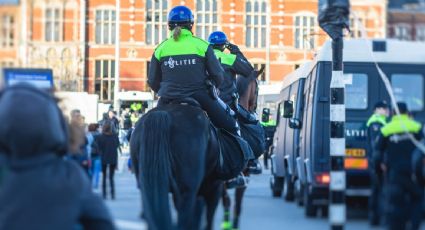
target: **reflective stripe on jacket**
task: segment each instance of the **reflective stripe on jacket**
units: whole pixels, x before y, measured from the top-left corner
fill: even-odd
[[[172,35],[157,47],[152,57],[148,77],[148,83],[151,88],[161,96],[168,98],[177,98],[188,97],[197,91],[207,89],[205,82],[208,78],[214,81],[217,86],[223,81],[223,69],[215,56],[213,50],[206,41],[193,36],[192,32],[186,29],[182,29],[179,39],[175,41]]]

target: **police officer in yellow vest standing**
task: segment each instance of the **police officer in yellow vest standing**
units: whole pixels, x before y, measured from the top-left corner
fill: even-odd
[[[374,162],[372,158],[373,152],[373,148],[381,132],[382,127],[387,124],[387,119],[389,115],[389,106],[385,101],[381,101],[375,104],[374,111],[373,115],[369,118],[366,124],[367,130],[368,149],[369,167],[371,183],[371,195],[369,198],[369,221],[372,226],[376,226],[380,224],[382,212],[381,197],[381,189],[383,180],[382,176],[382,172],[379,165]]]
[[[408,109],[406,103],[397,103],[401,115],[394,115],[389,123],[382,127],[381,132],[376,145],[374,158],[381,166],[385,174],[385,184],[384,188],[386,221],[390,230],[419,229],[422,216],[422,209],[423,191],[422,186],[414,180],[414,171],[412,165],[415,147],[411,139],[414,138],[419,141],[423,138],[421,124],[413,120],[409,115]]]

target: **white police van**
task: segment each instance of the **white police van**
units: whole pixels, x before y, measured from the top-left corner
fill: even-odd
[[[327,213],[330,162],[329,147],[329,110],[330,100],[329,96],[332,65],[331,42],[327,42],[315,58],[284,78],[283,84],[277,104],[277,129],[274,136],[272,162],[272,169],[271,188],[274,196],[280,196],[283,192],[286,200],[297,200],[300,205],[304,204],[306,216],[315,216],[320,208],[323,212]],[[344,42],[344,68],[346,89],[345,93],[346,111],[346,152],[345,167],[347,171],[347,187],[346,196],[351,197],[366,197],[370,195],[367,157],[372,153],[367,152],[366,122],[373,112],[374,103],[383,100],[390,101],[389,95],[378,73],[375,63],[376,61],[390,81],[397,100],[406,102],[415,119],[425,123],[424,96],[425,78],[425,43],[399,41],[393,40],[348,40]]]

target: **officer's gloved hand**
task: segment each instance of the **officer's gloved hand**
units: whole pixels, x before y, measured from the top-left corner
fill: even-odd
[[[237,45],[236,45],[229,43],[226,45],[227,49],[231,52],[229,53],[236,54],[241,52]]]

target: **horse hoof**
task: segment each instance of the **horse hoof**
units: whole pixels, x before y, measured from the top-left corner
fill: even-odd
[[[232,230],[232,225],[230,221],[224,221],[221,226],[221,229],[224,230]]]

